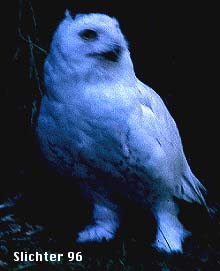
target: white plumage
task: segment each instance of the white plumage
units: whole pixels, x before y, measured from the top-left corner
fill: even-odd
[[[121,32],[118,23],[115,19],[103,14],[79,14],[73,19],[67,10],[63,20],[58,27],[54,34],[49,53],[46,59],[44,69],[44,77],[46,92],[42,99],[37,128],[37,133],[42,151],[49,163],[60,175],[80,177],[94,203],[93,222],[78,234],[77,242],[81,242],[109,240],[113,238],[120,224],[120,218],[118,214],[120,207],[111,195],[117,193],[152,210],[157,222],[158,228],[154,246],[159,249],[168,252],[182,252],[182,242],[189,233],[184,228],[178,219],[178,208],[175,198],[206,205],[201,192],[204,188],[191,171],[184,154],[178,130],[174,121],[160,97],[149,87],[145,85],[136,78],[125,38]]]

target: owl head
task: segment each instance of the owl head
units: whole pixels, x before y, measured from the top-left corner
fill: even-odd
[[[62,20],[54,34],[51,44],[50,52],[47,60],[54,66],[61,67],[59,68],[66,72],[74,72],[91,78],[91,74],[99,74],[104,75],[113,73],[113,77],[115,78],[125,70],[129,69],[133,71],[133,66],[131,61],[127,43],[121,31],[117,20],[104,14],[95,13],[87,14],[79,14],[73,17],[68,10],[67,12],[66,10],[64,19]]]

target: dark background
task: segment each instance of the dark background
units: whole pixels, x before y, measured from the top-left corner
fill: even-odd
[[[33,104],[39,105],[40,95],[37,80],[30,71],[33,66],[30,59],[31,55],[28,43],[21,39],[18,34],[19,26],[26,38],[29,34],[33,41],[44,49],[48,50],[52,33],[63,16],[65,8],[69,8],[74,12],[102,12],[114,16],[119,20],[122,30],[130,45],[130,49],[137,77],[150,86],[161,96],[166,103],[178,126],[181,134],[187,158],[194,172],[208,188],[213,198],[218,198],[219,189],[218,166],[218,138],[216,134],[219,122],[218,111],[219,71],[217,38],[219,34],[216,8],[209,4],[199,2],[193,4],[186,1],[108,1],[40,1],[34,0],[30,1],[12,1],[2,6],[2,14],[7,12],[7,19],[3,24],[4,31],[2,35],[3,55],[3,82],[2,97],[3,119],[2,125],[3,141],[2,154],[4,178],[2,182],[5,189],[17,190],[21,183],[21,177],[28,177],[28,180],[37,176],[43,176],[51,173],[42,165],[34,135],[34,120],[37,114],[33,112]],[[41,79],[42,65],[45,55],[34,48],[37,69]],[[34,27],[32,8],[35,15],[36,27]],[[22,9],[21,20],[18,16]]]

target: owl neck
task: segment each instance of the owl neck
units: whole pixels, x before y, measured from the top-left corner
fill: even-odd
[[[86,87],[98,85],[111,85],[118,84],[129,87],[134,86],[137,80],[134,72],[133,65],[128,52],[119,62],[115,63],[101,62],[102,63],[97,62],[96,65],[86,65],[81,61],[77,62],[66,59],[56,58],[54,54],[48,56],[45,62],[44,69],[44,79],[47,91],[50,96],[61,99],[61,95],[60,90],[63,89],[63,93],[73,92],[75,90]]]

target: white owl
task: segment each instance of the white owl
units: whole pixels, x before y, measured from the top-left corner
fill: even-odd
[[[42,152],[49,163],[60,175],[78,177],[82,179],[82,184],[88,192],[94,203],[94,212],[91,224],[78,234],[77,241],[82,242],[109,240],[113,239],[120,224],[119,205],[112,195],[118,194],[151,210],[155,217],[157,224],[157,232],[154,245],[157,249],[168,252],[181,252],[184,238],[190,234],[183,226],[178,219],[178,206],[175,200],[176,198],[191,202],[195,202],[207,206],[201,192],[206,190],[193,174],[186,160],[177,127],[161,98],[149,87],[138,80],[135,74],[126,41],[121,31],[117,20],[103,14],[80,14],[73,18],[67,10],[65,16],[54,34],[49,53],[44,64],[44,79],[46,91],[42,99],[37,127],[37,132]]]

